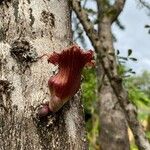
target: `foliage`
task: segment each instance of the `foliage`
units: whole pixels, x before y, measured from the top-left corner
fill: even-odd
[[[144,126],[147,138],[150,140],[150,128],[147,127],[150,126],[150,120],[149,122],[150,114],[150,81],[150,72],[146,71],[145,71],[140,75],[136,76],[132,76],[125,78],[124,79],[124,83],[127,89],[129,94],[129,98],[132,102],[138,109],[138,117],[141,122],[145,122],[147,123],[146,127],[143,123],[143,127]],[[137,146],[135,144],[133,139],[131,142],[130,149],[133,150],[138,150]],[[122,65],[121,65],[123,69],[122,68],[122,73],[125,74],[126,72],[124,71],[126,67]]]
[[[140,121],[144,121],[147,120],[147,123],[149,127],[150,125],[150,121],[148,121],[148,118],[150,118],[150,109],[149,111],[150,105],[150,72],[146,71],[145,71],[140,75],[133,76],[135,73],[132,68],[128,68],[126,65],[126,62],[130,61],[129,60],[133,61],[137,61],[137,59],[133,57],[132,56],[132,51],[133,50],[129,49],[126,57],[122,56],[120,56],[120,53],[117,49],[118,67],[118,73],[123,77],[124,81],[124,85],[125,85],[127,89],[129,94],[129,98],[132,102],[138,109],[138,116]],[[149,129],[147,130],[146,131],[147,136],[150,140],[150,129]],[[131,148],[132,150],[136,150],[138,148],[133,144],[131,144]]]
[[[150,34],[150,25],[145,25],[145,28],[148,29],[148,33]]]
[[[88,112],[91,111],[93,111],[93,106],[96,100],[96,77],[95,68],[91,68],[89,69],[84,69],[83,73],[84,79],[83,77],[82,90],[82,94],[83,92],[82,98],[86,100],[86,102],[84,104]]]
[[[150,100],[150,72],[146,71],[144,71],[140,76],[136,76],[133,80],[132,78],[133,82],[133,84],[140,89],[143,93],[147,95]]]
[[[120,52],[121,51],[117,50],[117,54],[118,66],[117,65],[118,73],[119,75],[124,78],[125,77],[127,77],[131,75],[131,74],[135,74],[135,73],[132,68],[128,68],[126,65],[127,62],[130,61],[137,61],[137,59],[136,58],[132,56],[132,50],[130,49],[128,49],[127,54],[127,56],[122,56],[121,57]]]
[[[82,99],[84,104],[85,112],[86,126],[88,133],[87,132],[87,137],[89,141],[89,149],[94,150],[100,149],[98,147],[98,135],[100,127],[99,128],[98,114],[96,104],[97,106],[96,95],[96,90],[95,92],[96,86],[96,73],[95,68],[90,68],[92,69],[85,69],[83,72],[84,77],[82,85]],[[150,110],[149,112],[150,104],[150,99],[149,95],[150,91],[149,89],[150,83],[150,72],[146,71],[144,71],[141,75],[135,76],[125,77],[124,80],[124,84],[128,90],[130,99],[131,99],[133,103],[137,106],[139,111],[138,112],[139,119],[140,121],[147,120],[150,115]],[[137,150],[137,148],[133,142],[132,141],[131,148],[133,150]],[[150,139],[150,132],[147,131],[146,134],[149,139]],[[150,127],[150,120],[149,122],[148,121]],[[124,68],[125,69],[126,69],[125,65]]]
[[[150,72],[146,71],[144,71],[141,75],[128,78],[125,81],[125,85],[127,88],[129,93],[129,97],[132,102],[138,107],[138,117],[140,121],[144,123],[143,125],[146,133],[147,138],[150,140],[150,127],[149,129],[150,123],[150,93],[149,88],[150,90]],[[136,150],[135,146],[133,149],[133,150],[135,149]],[[146,126],[145,124],[144,122],[146,122]]]
[[[128,89],[129,93],[129,96],[132,101],[136,106],[141,107],[150,107],[150,73],[148,71],[144,71],[141,75],[128,78],[125,80],[125,84]]]
[[[135,73],[132,68],[127,68],[126,66],[126,62],[130,60],[133,61],[137,61],[137,59],[133,57],[132,56],[132,50],[130,49],[128,49],[127,56],[120,56],[120,51],[118,50],[117,49],[118,66],[118,74],[122,76],[124,79],[125,86],[126,86],[129,92],[129,96],[132,101],[135,105],[139,107],[150,106],[150,72],[146,71],[144,71],[141,75],[132,77],[131,75],[135,74]],[[126,78],[127,77],[129,78]]]
[[[96,97],[96,73],[95,68],[90,68],[92,69],[84,69],[83,73],[84,77],[82,85],[82,98],[85,110],[85,114],[86,126],[87,132],[88,130],[87,136],[89,143],[89,149],[93,150],[97,150],[99,149],[98,144],[99,126],[99,122],[98,113],[96,109],[97,104]]]
[[[96,93],[96,73],[95,68],[90,68],[92,69],[84,69],[83,73],[84,77],[82,85],[82,99],[84,104],[85,112],[86,127],[88,132],[87,135],[87,137],[89,141],[89,149],[94,150],[99,149],[98,144],[98,136],[100,127],[99,126],[99,120],[97,108]],[[150,114],[149,107],[150,109],[150,98],[149,96],[150,92],[149,88],[150,84],[150,72],[146,71],[144,71],[141,75],[131,76],[125,77],[125,74],[128,73],[124,70],[127,70],[126,67],[121,64],[122,70],[122,76],[124,76],[124,80],[124,84],[128,90],[130,99],[138,108],[139,111],[138,112],[139,120],[144,121],[142,120],[147,120]],[[132,150],[137,150],[136,146],[132,142],[131,147]],[[150,138],[150,132],[146,132],[148,138]],[[131,50],[129,50],[127,55],[131,55]]]

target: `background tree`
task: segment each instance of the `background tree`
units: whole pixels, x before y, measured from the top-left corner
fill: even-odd
[[[109,149],[111,146],[111,149],[121,149],[121,145],[118,141],[122,141],[122,145],[128,145],[122,149],[129,149],[127,133],[127,128],[125,120],[125,117],[134,135],[136,143],[139,149],[150,149],[149,143],[145,136],[145,134],[142,128],[137,119],[137,115],[136,108],[132,105],[127,93],[123,86],[123,82],[118,72],[117,67],[118,66],[116,62],[115,51],[113,45],[113,36],[111,30],[111,26],[113,22],[117,21],[119,15],[123,9],[126,0],[117,0],[113,3],[112,1],[104,0],[95,0],[96,5],[98,10],[94,10],[87,11],[90,9],[85,8],[85,3],[80,2],[72,1],[73,9],[75,12],[82,25],[84,30],[89,38],[97,54],[97,71],[98,85],[97,89],[98,93],[98,98],[101,97],[100,104],[101,135],[100,134],[101,139],[100,140],[102,149]],[[90,16],[90,12],[95,12],[96,16],[95,23]],[[118,124],[116,123],[112,121],[114,116],[115,120]],[[112,136],[115,135],[122,135],[123,139],[119,136]],[[118,125],[122,128],[114,128]],[[124,115],[119,115],[123,112]],[[115,119],[115,113],[117,114]],[[121,109],[118,107],[121,106]],[[122,125],[119,123],[123,123]],[[120,130],[121,132],[117,132]],[[118,117],[120,116],[123,118]],[[115,127],[113,125],[115,124]]]
[[[150,139],[150,112],[149,110],[150,106],[150,101],[149,94],[147,94],[147,87],[150,85],[148,84],[150,80],[148,76],[149,72],[145,71],[140,75],[136,75],[136,76],[130,73],[131,69],[127,69],[127,67],[120,66],[120,73],[124,78],[124,84],[128,90],[130,99],[131,99],[133,104],[138,108],[138,118],[142,125],[147,137]],[[99,149],[98,135],[98,131],[100,127],[98,121],[98,114],[97,110],[98,110],[97,106],[96,95],[96,90],[92,90],[97,88],[96,87],[96,78],[95,69],[91,68],[90,70],[85,69],[83,74],[87,74],[83,80],[82,87],[82,99],[84,103],[85,111],[86,127],[88,132],[88,136],[87,136],[89,143],[89,148],[94,150]],[[133,150],[138,150],[138,149],[135,144],[134,141],[132,134],[129,129],[128,135],[129,133],[130,144],[130,148]],[[147,77],[145,77],[145,72],[146,74]],[[147,82],[143,82],[143,81],[143,80]],[[144,90],[145,88],[146,92]]]
[[[37,150],[44,149],[42,150],[62,149],[66,150],[71,149],[87,149],[87,145],[85,137],[84,121],[82,107],[79,99],[79,95],[77,95],[58,112],[48,117],[48,119],[42,120],[38,120],[35,114],[36,112],[36,107],[44,101],[50,99],[47,83],[49,78],[57,68],[48,64],[45,58],[38,60],[37,57],[54,50],[58,51],[71,44],[70,42],[72,37],[70,22],[70,10],[68,1],[64,0],[59,1],[27,0],[2,0],[0,3],[0,77],[0,144],[1,150],[15,150],[26,149]]]

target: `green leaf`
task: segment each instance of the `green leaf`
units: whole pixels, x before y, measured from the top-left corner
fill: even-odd
[[[119,56],[118,58],[124,60],[126,60],[127,62],[128,58],[126,57]]]
[[[145,25],[145,28],[150,28],[150,25]]]
[[[148,130],[146,133],[146,136],[149,140],[150,138],[150,132]]]
[[[125,61],[119,61],[120,64],[125,64],[127,62]]]
[[[137,61],[137,59],[133,57],[128,58],[133,61]]]
[[[128,49],[128,55],[129,57],[132,53],[132,49]]]
[[[126,72],[132,72],[133,69],[131,68]]]
[[[117,55],[121,54],[120,53],[119,49],[118,51],[117,49]]]
[[[130,72],[133,74],[136,74],[136,72],[134,71]]]

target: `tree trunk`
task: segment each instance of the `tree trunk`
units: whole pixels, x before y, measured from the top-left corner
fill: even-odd
[[[48,64],[46,58],[38,59],[38,56],[52,52],[52,50],[59,50],[69,45],[72,38],[70,24],[70,11],[68,1],[64,0],[19,0],[4,0],[0,2],[0,48],[0,103],[0,144],[1,150],[54,150],[52,149],[59,150],[63,149],[66,150],[81,150],[87,149],[85,134],[83,112],[79,98],[79,93],[75,96],[58,112],[49,116],[47,120],[39,120],[36,115],[36,107],[44,101],[50,100],[50,95],[47,83],[50,77],[57,68],[52,65]]]
[[[101,129],[100,132],[100,146],[102,150],[129,150],[129,144],[127,128],[127,124],[125,118],[125,117],[122,111],[115,95],[108,81],[108,79],[104,79],[100,94],[101,99],[100,100],[99,110],[100,124]]]
[[[99,80],[98,81],[98,85],[102,87],[98,89],[98,97],[100,97],[99,104],[99,109],[100,125],[101,129],[100,134],[100,146],[102,150],[129,150],[129,142],[127,128],[127,124],[124,113],[123,113],[121,108],[118,102],[118,100],[112,88],[106,75],[105,75],[100,63],[98,62],[97,61],[98,76]],[[99,36],[101,43],[101,47],[100,45],[99,49],[103,49],[107,51],[110,60],[115,63],[115,54],[113,46],[111,30],[111,24],[108,18],[104,16],[99,24]],[[116,71],[114,67],[113,69],[113,70],[116,75],[117,69]],[[111,65],[115,65],[116,67],[116,64]],[[102,81],[102,86],[101,84]]]

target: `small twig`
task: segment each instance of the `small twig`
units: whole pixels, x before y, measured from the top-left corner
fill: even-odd
[[[150,3],[146,2],[143,0],[139,0],[140,3],[145,7],[150,10]]]
[[[88,16],[85,10],[83,9],[82,8],[80,2],[78,1],[73,0],[72,3],[73,10],[74,10],[77,16],[80,20],[81,23],[84,27],[84,31],[85,29],[86,33],[90,40],[93,46],[94,46],[95,42],[94,43],[95,39],[97,42],[98,38],[97,32],[95,32],[94,27],[92,23],[88,17]]]
[[[110,13],[114,14],[112,15],[111,16],[111,22],[112,24],[115,20],[116,22],[116,20],[122,11],[124,7],[126,0],[116,0],[113,6],[111,7],[110,8]]]

